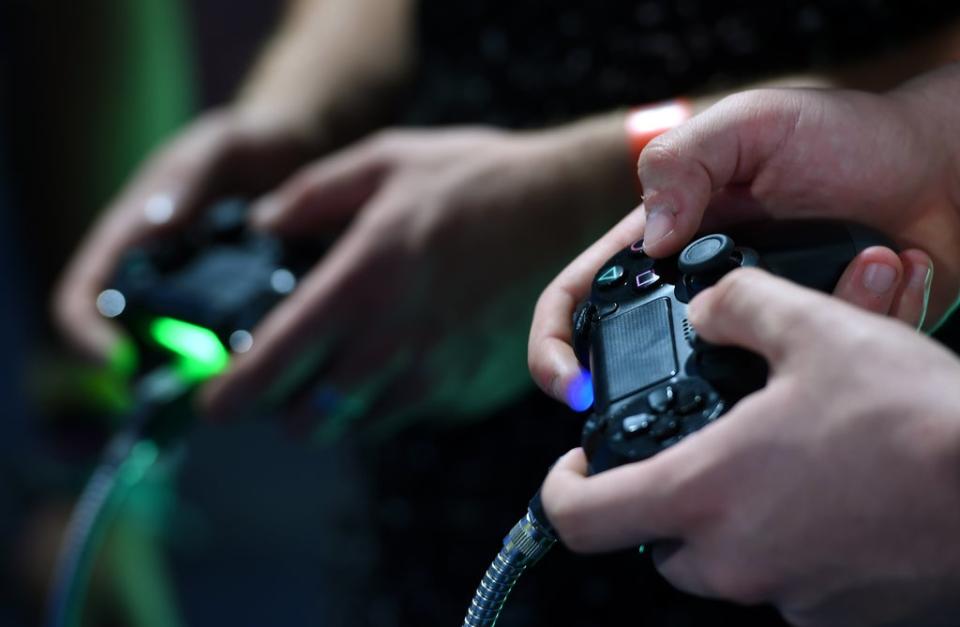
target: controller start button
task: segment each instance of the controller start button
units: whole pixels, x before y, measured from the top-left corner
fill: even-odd
[[[678,260],[678,266],[681,272],[690,275],[698,275],[719,273],[728,269],[730,257],[734,249],[734,242],[730,237],[720,234],[713,234],[701,238],[688,245],[681,253]]]

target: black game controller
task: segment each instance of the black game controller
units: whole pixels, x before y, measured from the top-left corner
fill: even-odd
[[[574,345],[579,361],[591,370],[595,405],[583,431],[582,442],[593,473],[650,457],[717,419],[744,396],[765,386],[768,366],[760,356],[741,349],[713,346],[697,338],[686,317],[687,304],[696,293],[716,283],[724,274],[737,267],[756,266],[805,286],[827,292],[833,289],[847,265],[864,249],[876,245],[894,247],[886,237],[865,227],[847,223],[820,221],[767,222],[738,229],[730,235],[710,234],[693,241],[679,255],[657,261],[644,254],[642,240],[614,255],[595,275],[590,299],[579,306],[574,315]]]
[[[167,358],[150,329],[161,319],[187,323],[215,335],[224,348],[243,353],[252,343],[250,332],[269,310],[293,290],[299,279],[323,253],[325,242],[292,242],[246,228],[247,203],[239,199],[230,199],[214,204],[191,228],[130,250],[121,260],[110,287],[100,294],[96,304],[102,315],[113,318],[130,331],[140,350],[142,367],[149,367]]]

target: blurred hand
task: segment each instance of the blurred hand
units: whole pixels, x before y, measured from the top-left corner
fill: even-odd
[[[259,204],[254,213],[255,225],[285,235],[318,236],[349,220],[349,227],[293,294],[254,331],[254,349],[235,359],[228,374],[207,386],[206,404],[212,414],[226,417],[249,409],[251,400],[263,400],[269,407],[295,395],[293,418],[302,428],[321,418],[319,433],[334,434],[364,414],[376,417],[379,429],[390,430],[412,415],[471,414],[490,409],[525,388],[523,339],[538,289],[568,257],[596,236],[601,222],[631,207],[632,183],[620,118],[557,131],[520,134],[477,128],[422,132],[385,132],[306,168]]]
[[[570,343],[573,307],[588,294],[593,273],[614,251],[644,236],[646,252],[659,258],[679,251],[701,227],[713,230],[727,223],[758,217],[846,219],[870,225],[890,235],[903,250],[898,260],[887,251],[872,248],[855,261],[837,289],[839,296],[878,313],[889,313],[915,325],[922,324],[927,303],[925,286],[930,286],[928,326],[938,323],[957,299],[960,282],[960,170],[955,152],[942,138],[942,120],[951,112],[933,108],[922,83],[882,96],[853,92],[798,90],[760,90],[728,97],[687,123],[655,139],[640,156],[639,175],[645,194],[645,216],[629,216],[573,263],[547,287],[539,301],[529,340],[529,365],[535,381],[559,401],[580,374]]]
[[[258,117],[223,110],[203,116],[158,150],[145,164],[113,202],[86,238],[67,269],[55,293],[53,307],[55,319],[68,339],[87,356],[95,360],[122,359],[125,345],[118,328],[100,315],[96,308],[96,298],[109,280],[121,255],[134,244],[180,227],[212,201],[223,195],[243,195],[259,193],[278,181],[310,156],[312,144],[306,135]]]
[[[652,552],[658,569],[673,585],[691,593],[748,604],[772,602],[794,626],[955,625],[960,614],[960,549],[954,539],[960,520],[960,386],[960,362],[941,346],[895,321],[871,314],[754,269],[738,270],[691,301],[689,316],[699,335],[712,343],[738,345],[763,355],[772,364],[769,385],[739,403],[719,421],[655,457],[588,477],[582,449],[571,451],[554,466],[541,491],[545,510],[564,542],[575,551],[594,552],[664,540]]]

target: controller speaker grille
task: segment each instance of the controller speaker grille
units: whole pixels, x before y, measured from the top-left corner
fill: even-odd
[[[682,321],[682,330],[684,337],[688,343],[692,345],[695,335],[695,333],[688,319],[685,316]]]

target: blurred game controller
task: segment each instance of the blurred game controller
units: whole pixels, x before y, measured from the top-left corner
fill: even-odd
[[[119,264],[111,285],[98,296],[97,307],[102,315],[115,319],[130,332],[138,346],[142,370],[169,358],[172,352],[207,375],[225,367],[230,352],[246,352],[253,344],[252,330],[273,306],[294,290],[299,279],[321,255],[326,246],[319,242],[291,242],[247,228],[246,216],[248,205],[244,200],[231,199],[218,202],[190,228],[163,239],[155,240],[128,251]]]
[[[649,457],[674,444],[720,417],[742,397],[765,386],[768,366],[760,356],[741,349],[711,345],[697,338],[686,316],[687,304],[695,294],[716,283],[726,273],[738,267],[757,266],[807,287],[831,292],[844,270],[860,251],[875,245],[893,247],[888,238],[856,224],[822,221],[767,222],[739,229],[731,234],[709,234],[691,243],[677,256],[655,261],[644,253],[642,240],[614,255],[595,275],[590,298],[579,306],[574,315],[574,343],[579,361],[591,371],[595,407],[584,428],[582,440],[593,473]]]

